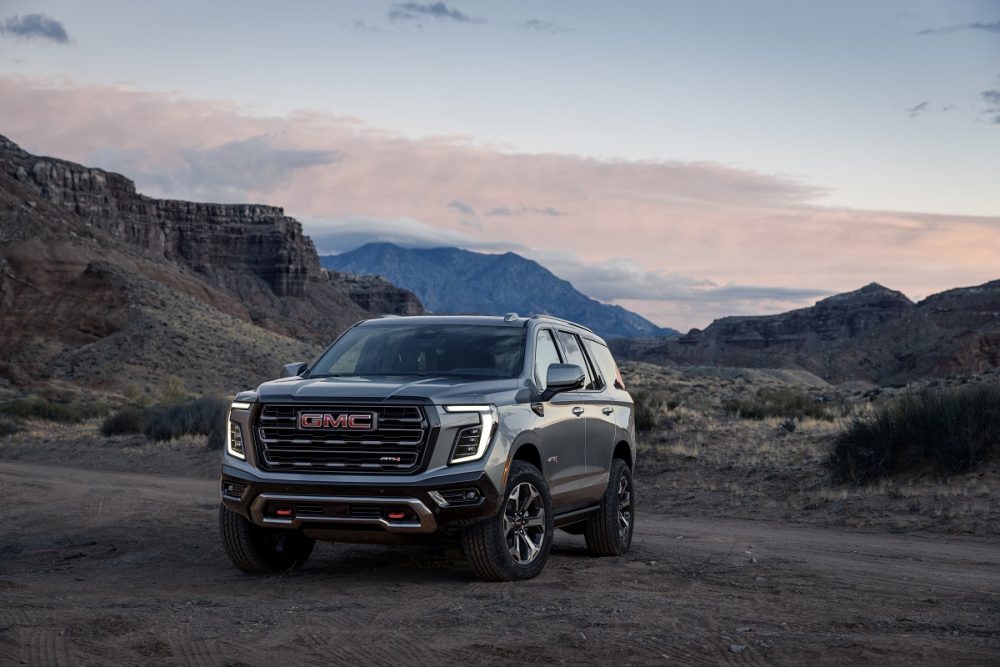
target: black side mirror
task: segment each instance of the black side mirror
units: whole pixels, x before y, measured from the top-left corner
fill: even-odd
[[[307,367],[307,363],[303,362],[294,362],[283,366],[280,376],[282,378],[301,376],[305,371]]]
[[[577,364],[563,364],[553,363],[547,368],[546,387],[541,396],[543,401],[547,401],[557,394],[563,392],[578,389],[584,385],[585,377],[584,370]]]

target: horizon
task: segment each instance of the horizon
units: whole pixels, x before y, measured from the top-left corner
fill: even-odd
[[[876,282],[918,301],[933,293],[995,280],[1000,246],[1000,160],[1000,11],[990,2],[855,4],[832,8],[777,1],[762,5],[645,3],[611,6],[598,3],[396,2],[282,6],[224,3],[206,8],[185,2],[137,7],[118,1],[93,6],[61,1],[6,3],[0,15],[0,132],[26,150],[122,173],[148,196],[275,205],[300,221],[321,254],[338,254],[378,240],[406,247],[456,247],[477,252],[512,252],[533,260],[593,299],[626,307],[659,325],[685,331],[726,316],[781,313]]]

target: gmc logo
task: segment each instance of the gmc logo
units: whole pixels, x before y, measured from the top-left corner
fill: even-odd
[[[376,420],[374,413],[318,413],[300,412],[298,416],[298,425],[300,429],[361,430],[375,430]]]

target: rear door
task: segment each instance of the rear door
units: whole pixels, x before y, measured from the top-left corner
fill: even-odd
[[[615,432],[612,412],[608,412],[609,403],[604,380],[597,366],[587,355],[581,337],[569,331],[559,331],[558,336],[560,345],[568,363],[576,364],[585,370],[585,386],[576,392],[569,393],[583,410],[580,416],[586,424],[587,470],[580,490],[583,502],[590,503],[600,499],[607,484],[608,470]]]

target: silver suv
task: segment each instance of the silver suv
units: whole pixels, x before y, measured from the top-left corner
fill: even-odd
[[[235,566],[247,572],[275,572],[301,566],[317,540],[372,543],[458,538],[476,574],[489,581],[536,577],[547,560],[556,527],[583,536],[593,555],[621,555],[629,549],[634,525],[633,472],[636,453],[633,404],[606,343],[586,327],[548,316],[521,317],[510,313],[503,317],[440,316],[390,317],[360,322],[347,330],[313,362],[288,364],[279,378],[237,395],[231,406],[221,480],[220,529],[227,554]]]

